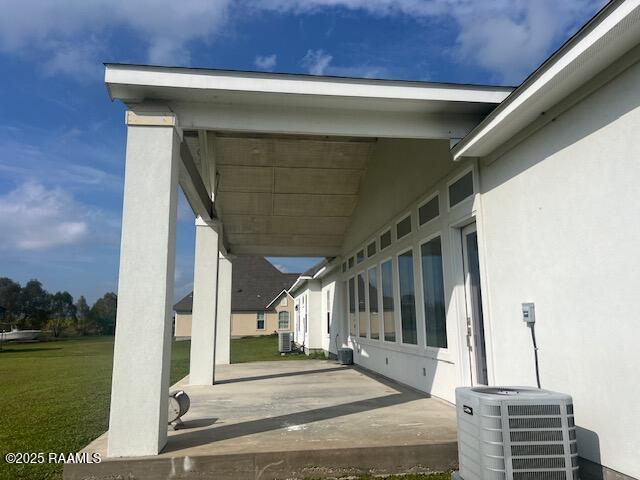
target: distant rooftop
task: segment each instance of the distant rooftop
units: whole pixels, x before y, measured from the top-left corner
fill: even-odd
[[[299,276],[299,273],[284,273],[279,270],[263,257],[251,256],[238,256],[232,260],[232,291],[231,308],[232,312],[266,310],[268,305],[284,290],[288,290]],[[188,313],[192,312],[193,292],[191,292],[174,305],[174,310],[179,313]]]

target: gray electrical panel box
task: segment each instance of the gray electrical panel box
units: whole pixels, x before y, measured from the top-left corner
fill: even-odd
[[[522,320],[527,323],[530,324],[535,323],[535,307],[534,303],[522,303]]]

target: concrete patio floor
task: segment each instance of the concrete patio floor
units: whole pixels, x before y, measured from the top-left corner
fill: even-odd
[[[357,368],[341,366],[332,361],[292,361],[247,363],[218,367],[216,386],[189,386],[185,378],[175,386],[186,390],[191,399],[191,408],[183,418],[185,428],[177,431],[170,429],[167,445],[159,456],[132,459],[106,459],[107,433],[87,446],[84,451],[101,453],[103,460],[101,464],[66,465],[65,479],[137,478],[230,478],[234,479],[332,477],[363,473],[389,473],[443,471],[456,466],[457,458],[455,408],[444,402]]]

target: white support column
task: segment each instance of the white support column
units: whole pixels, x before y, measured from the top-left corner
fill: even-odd
[[[215,365],[224,365],[230,363],[231,314],[232,276],[232,264],[231,259],[220,254],[219,260],[217,313]]]
[[[160,114],[131,118],[128,111],[128,127],[117,312],[108,447],[110,457],[155,455],[165,446],[167,434],[168,400],[171,347],[171,328],[174,279],[179,156],[180,142],[174,116]]]
[[[190,367],[189,384],[194,385],[212,385],[214,378],[214,370],[216,339],[216,318],[218,279],[219,236],[216,224],[212,222],[207,222],[199,217],[196,221],[196,236],[192,317]]]

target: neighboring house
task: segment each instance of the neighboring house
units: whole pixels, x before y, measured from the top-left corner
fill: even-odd
[[[178,176],[192,208],[198,215],[196,269],[209,282],[218,254],[304,256],[332,257],[320,270],[307,273],[292,289],[298,303],[296,341],[310,350],[352,346],[356,364],[453,403],[457,386],[537,384],[532,332],[523,320],[522,303],[535,302],[540,379],[544,388],[566,392],[574,397],[578,455],[592,462],[640,479],[640,385],[638,381],[640,332],[635,316],[640,275],[640,192],[640,1],[614,0],[515,89],[501,87],[335,78],[107,64],[106,79],[111,96],[127,104],[128,134],[118,313],[109,439],[111,456],[149,455],[165,445],[157,427],[166,428],[166,405],[159,401],[168,389],[167,299],[171,297],[172,261]],[[211,371],[215,357],[209,353],[216,337],[204,314],[192,341],[191,373],[202,363]],[[218,289],[218,299],[226,299],[229,288]],[[210,384],[214,378],[208,374],[199,384]],[[326,314],[330,323],[330,337],[325,332]]]
[[[282,331],[292,331],[294,312],[293,300],[288,292],[289,288],[298,277],[298,273],[282,273],[263,257],[245,256],[232,259],[233,272],[232,277],[231,315],[231,337],[268,335]],[[193,292],[191,292],[174,305],[175,317],[175,329],[174,334],[177,339],[189,339],[191,335]]]

